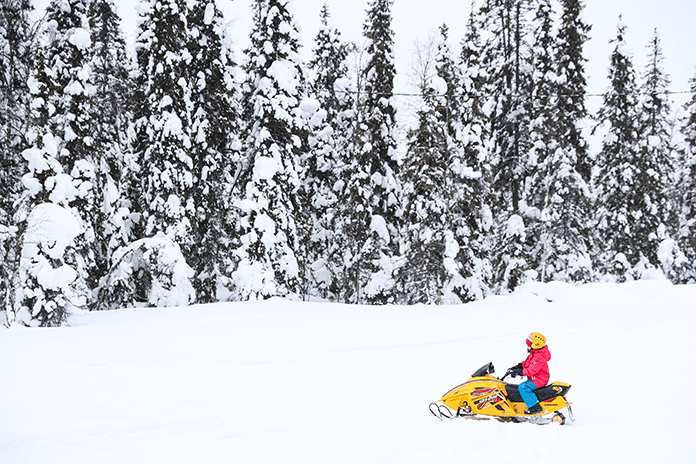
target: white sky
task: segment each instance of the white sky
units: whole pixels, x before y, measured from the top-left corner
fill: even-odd
[[[688,80],[696,73],[696,0],[585,0],[585,21],[592,24],[591,39],[586,45],[585,56],[590,60],[588,64],[588,93],[603,93],[607,87],[606,77],[610,53],[614,47],[607,42],[615,36],[618,18],[621,14],[628,27],[627,42],[634,52],[634,65],[638,73],[642,73],[647,60],[647,46],[656,27],[661,37],[665,59],[665,66],[672,79],[672,91],[689,90]],[[392,12],[395,37],[396,62],[399,73],[403,75],[409,68],[415,39],[425,40],[430,32],[436,30],[444,22],[448,25],[453,46],[457,51],[460,38],[464,35],[472,0],[395,0]],[[303,29],[302,34],[305,47],[304,54],[309,57],[319,24],[319,14],[322,4],[327,4],[331,13],[331,24],[341,32],[344,40],[360,40],[368,6],[368,0],[294,0],[297,21]],[[218,4],[231,17],[237,16],[240,20],[236,26],[244,31],[240,40],[246,40],[251,16],[249,0],[218,0]],[[685,101],[685,97],[674,96]]]
[[[592,25],[591,39],[586,46],[585,55],[588,60],[588,93],[604,93],[607,87],[606,75],[612,46],[607,42],[615,36],[619,14],[623,14],[623,18],[628,27],[627,43],[634,52],[634,65],[638,74],[642,73],[647,59],[647,45],[656,27],[660,33],[665,57],[665,67],[671,78],[673,91],[689,90],[689,81],[696,73],[696,28],[693,24],[696,19],[696,0],[585,0],[584,20]],[[456,51],[464,31],[472,0],[395,0],[392,10],[397,72],[397,91],[406,91],[405,76],[411,64],[411,57],[415,40],[424,40],[444,22],[448,25],[453,47]],[[293,0],[297,22],[301,26],[305,57],[309,57],[318,28],[321,5],[327,3],[331,14],[331,25],[339,29],[344,40],[360,41],[369,0]],[[237,54],[239,58],[250,31],[251,23],[251,0],[216,0],[228,19],[232,20],[238,45]],[[135,26],[135,5],[138,0],[115,0],[123,20],[124,33],[132,40]],[[675,95],[674,99],[680,104],[688,99],[689,95]],[[50,0],[34,0],[38,9],[46,6]],[[602,101],[598,97],[588,102],[591,110]]]

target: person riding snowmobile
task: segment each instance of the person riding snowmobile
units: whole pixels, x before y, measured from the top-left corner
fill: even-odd
[[[542,408],[533,390],[546,386],[550,378],[550,374],[548,362],[551,358],[550,352],[546,343],[546,338],[541,334],[537,332],[533,332],[529,336],[526,341],[528,348],[528,356],[526,360],[509,369],[508,372],[512,377],[521,376],[525,376],[529,379],[519,385],[518,389],[528,409],[523,412],[526,414],[537,414],[542,412]]]

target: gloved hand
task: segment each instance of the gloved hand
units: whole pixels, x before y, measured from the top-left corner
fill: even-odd
[[[523,372],[523,368],[521,364],[521,363],[517,365],[512,367],[507,371],[510,376],[514,378],[518,376],[522,376]]]

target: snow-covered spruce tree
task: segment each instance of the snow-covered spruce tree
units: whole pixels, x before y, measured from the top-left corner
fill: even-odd
[[[590,183],[593,162],[587,141],[582,132],[587,122],[588,114],[586,107],[587,83],[585,75],[585,64],[587,60],[584,56],[584,45],[589,39],[589,33],[592,27],[583,21],[582,14],[584,7],[584,0],[560,0],[562,8],[560,15],[560,23],[556,40],[556,56],[558,83],[556,106],[557,106],[556,118],[559,131],[557,140],[560,147],[575,159],[575,169],[582,177],[586,184]]]
[[[121,167],[121,147],[127,140],[127,135],[132,82],[130,80],[130,58],[126,49],[126,44],[121,30],[121,21],[114,0],[93,0],[90,4],[88,13],[92,46],[90,56],[92,79],[95,90],[94,101],[92,106],[97,120],[95,142],[101,144],[101,149],[109,153],[105,158],[105,162],[111,164],[107,175],[111,176],[117,181]]]
[[[56,203],[46,202],[35,205],[23,221],[22,247],[18,277],[18,285],[15,289],[14,306],[8,310],[8,321],[12,324],[19,324],[29,326],[53,327],[63,325],[67,320],[74,293],[71,287],[78,278],[74,249],[75,239],[81,232],[80,224],[70,210]],[[35,161],[41,164],[41,152],[35,149],[31,149],[25,152],[30,163]],[[56,178],[62,183],[70,180]]]
[[[233,231],[228,218],[231,207],[230,176],[237,171],[239,159],[240,112],[235,81],[236,65],[231,47],[231,41],[225,32],[224,18],[213,2],[199,1],[192,5],[188,23],[190,31],[189,48],[191,59],[189,66],[191,97],[190,152],[193,164],[194,185],[193,198],[196,213],[191,216],[191,233],[195,241],[184,249],[188,264],[195,270],[193,282],[198,302],[207,303],[217,301],[218,284],[222,282],[229,264],[227,255]]]
[[[313,51],[313,59],[308,63],[313,75],[310,84],[310,89],[322,103],[322,107],[327,113],[325,118],[327,122],[334,122],[334,120],[346,117],[345,112],[352,108],[353,100],[352,95],[345,90],[348,73],[347,59],[351,44],[342,41],[340,32],[328,23],[331,16],[327,4],[322,7],[320,15],[321,26],[315,39],[315,47]]]
[[[347,150],[349,135],[352,131],[353,95],[347,90],[348,76],[347,59],[350,45],[341,41],[339,30],[330,27],[328,6],[324,5],[321,11],[321,26],[315,39],[314,58],[308,65],[312,75],[309,90],[319,103],[320,112],[308,115],[312,129],[309,139],[310,150],[303,165],[302,203],[303,207],[302,222],[307,230],[303,235],[302,252],[307,258],[307,272],[310,276],[308,284],[323,298],[339,299],[342,292],[340,281],[344,266],[343,258],[346,242],[341,221],[342,215],[336,213],[340,208],[349,206],[340,203],[343,191],[340,181],[345,164],[344,154]]]
[[[547,281],[547,259],[549,254],[550,216],[553,212],[551,185],[552,169],[558,168],[554,163],[558,148],[554,124],[555,115],[553,109],[557,97],[555,84],[558,80],[555,71],[555,38],[553,32],[553,13],[550,0],[539,0],[532,24],[532,49],[531,64],[534,70],[529,106],[531,124],[529,128],[530,134],[530,152],[527,158],[527,169],[529,173],[525,187],[525,214],[528,224],[526,236],[528,245],[527,259],[532,269],[537,270],[542,281]],[[562,203],[562,198],[558,198],[558,203]]]
[[[553,278],[582,283],[593,278],[591,254],[593,246],[593,218],[590,182],[592,161],[583,131],[588,121],[588,113],[586,109],[586,82],[583,50],[591,27],[582,21],[582,0],[562,0],[561,20],[556,42],[557,81],[555,87],[556,96],[554,117],[555,137],[559,150],[554,158],[555,164],[550,170],[555,174],[549,184],[554,194],[550,203],[555,207],[555,214],[551,219],[551,230],[556,241],[555,251],[548,253],[547,261],[553,266],[554,273]]]
[[[446,111],[438,110],[439,117],[445,121],[449,143],[450,159],[447,176],[450,182],[450,190],[448,195],[450,222],[449,227],[452,233],[452,240],[448,242],[446,267],[450,278],[445,291],[445,301],[464,302],[480,299],[488,293],[490,278],[490,268],[486,241],[490,235],[490,209],[488,205],[489,192],[483,173],[485,154],[483,142],[484,133],[477,93],[478,75],[475,67],[463,67],[461,61],[462,55],[455,57],[449,44],[449,30],[444,24],[440,29],[441,39],[435,59],[436,72],[446,85]],[[468,64],[474,65],[473,58]]]
[[[460,69],[460,81],[455,88],[451,89],[454,99],[458,97],[461,108],[459,116],[462,126],[462,141],[465,145],[467,165],[483,167],[487,165],[487,154],[486,147],[490,138],[489,123],[489,117],[485,108],[487,96],[487,76],[483,64],[483,39],[481,35],[481,30],[485,25],[486,17],[480,13],[484,10],[475,11],[473,3],[466,31],[461,43],[461,50],[458,62]]]
[[[565,114],[569,90],[565,86],[565,80],[558,76],[567,74],[568,61],[562,61],[566,53],[555,49],[556,39],[553,34],[551,2],[547,0],[539,0],[534,22],[532,64],[534,68],[533,90],[530,108],[531,119],[530,134],[531,149],[528,159],[528,176],[526,186],[527,256],[527,261],[541,281],[554,280],[577,282],[588,282],[592,277],[590,230],[590,191],[579,170],[577,149],[584,150],[584,142],[577,146],[579,121]]]
[[[191,232],[192,219],[195,213],[193,161],[190,154],[191,140],[189,136],[191,127],[191,84],[188,68],[191,58],[188,48],[189,38],[187,2],[182,0],[151,1],[143,0],[139,6],[141,18],[136,46],[137,59],[136,90],[134,97],[134,134],[132,144],[140,172],[134,173],[140,181],[139,185],[132,185],[134,211],[143,214],[139,238],[154,237],[165,237],[179,247],[184,255],[196,244],[196,238]],[[148,280],[160,277],[143,274],[142,286],[148,287]]]
[[[640,88],[639,131],[640,136],[637,149],[637,162],[639,166],[636,178],[636,196],[642,196],[642,211],[638,232],[644,238],[645,246],[641,251],[651,265],[662,268],[669,279],[678,280],[674,263],[681,255],[674,238],[678,228],[677,207],[672,201],[675,182],[675,152],[672,142],[671,102],[669,96],[670,80],[663,67],[664,58],[658,33],[656,29],[648,47],[648,63],[643,74],[643,83]]]
[[[492,266],[494,270],[493,281],[498,288],[499,293],[505,294],[511,292],[519,286],[527,282],[534,280],[535,276],[526,260],[527,254],[525,250],[526,234],[524,220],[520,215],[512,214],[506,222],[497,226],[502,230],[496,232],[501,239],[497,241],[492,251]]]
[[[345,232],[350,242],[346,251],[346,279],[354,285],[346,296],[346,301],[371,304],[383,304],[395,301],[393,276],[399,251],[399,238],[401,215],[401,190],[398,179],[398,162],[396,148],[396,110],[392,103],[395,71],[393,48],[393,32],[391,28],[391,12],[392,0],[375,0],[370,2],[363,33],[366,40],[367,63],[362,75],[364,85],[358,104],[355,138],[355,147],[347,164],[347,175],[345,201],[352,206],[347,212]]]
[[[460,275],[450,282],[450,290],[463,302],[479,299],[489,293],[491,284],[490,256],[493,225],[490,204],[489,171],[486,146],[489,140],[488,117],[484,109],[486,78],[480,62],[481,45],[479,31],[480,26],[472,6],[472,10],[456,67],[449,71],[451,65],[442,53],[438,54],[437,63],[438,73],[447,81],[451,117],[448,126],[450,136],[454,141],[456,150],[449,170],[453,185],[450,208],[453,219],[452,229],[459,249],[454,259]]]
[[[529,62],[528,27],[526,19],[529,8],[529,0],[491,0],[484,5],[478,14],[486,19],[481,20],[484,28],[481,33],[485,33],[481,58],[482,65],[487,78],[486,92],[490,95],[490,141],[489,156],[492,170],[491,186],[494,197],[494,216],[505,223],[510,212],[519,212],[526,173],[525,156],[528,152],[529,144],[529,105],[530,100],[532,69]]]
[[[125,154],[118,212],[113,219],[119,222],[120,233],[115,237],[112,248],[116,249],[127,246],[133,241],[147,236],[144,219],[146,206],[142,192],[143,177],[145,173],[142,154],[147,150],[151,143],[153,135],[149,122],[158,106],[151,107],[148,102],[148,96],[152,89],[152,79],[150,73],[154,71],[150,66],[150,44],[154,38],[153,20],[151,12],[152,4],[144,0],[136,3],[137,21],[137,33],[134,51],[136,56],[131,76],[133,82],[130,105],[131,118],[128,130],[128,150]]]
[[[691,100],[684,105],[684,113],[680,126],[684,140],[679,149],[679,160],[677,172],[677,186],[675,190],[676,202],[679,206],[679,232],[676,238],[679,246],[685,256],[682,268],[676,280],[680,283],[696,283],[696,75],[690,79]]]
[[[448,198],[451,186],[448,177],[452,151],[447,125],[449,114],[447,84],[443,78],[437,75],[431,79],[422,83],[421,93],[423,101],[418,114],[418,125],[408,133],[408,145],[400,180],[403,186],[404,208],[404,222],[409,225],[403,230],[406,247],[403,264],[397,271],[397,287],[401,302],[408,304],[443,304],[445,288],[451,275],[457,274],[453,264],[452,256],[448,256],[448,246],[455,242],[450,228],[451,222]],[[444,265],[447,257],[449,266]]]
[[[117,247],[123,243],[122,221],[124,214],[121,210],[120,194],[124,167],[124,149],[127,145],[127,133],[130,116],[130,98],[132,85],[130,78],[130,58],[126,50],[125,40],[120,29],[121,20],[118,14],[113,0],[95,0],[90,3],[88,13],[91,38],[90,60],[91,72],[91,79],[95,92],[92,99],[93,148],[97,157],[97,166],[95,178],[95,201],[99,207],[95,224],[94,259],[97,272],[89,276],[91,286],[96,286],[97,282],[108,273],[112,254]]]
[[[22,308],[29,308],[32,319],[31,324],[58,325],[65,321],[67,315],[68,283],[72,289],[68,298],[71,304],[83,305],[90,304],[95,296],[92,291],[97,281],[89,277],[98,273],[94,250],[96,238],[95,227],[100,207],[95,196],[96,174],[99,164],[94,148],[92,101],[94,88],[90,81],[89,50],[90,44],[85,3],[81,1],[56,0],[48,6],[47,12],[44,44],[38,49],[33,74],[28,81],[32,97],[32,130],[29,137],[34,146],[22,154],[28,162],[28,172],[23,179],[28,192],[24,219],[42,217],[32,213],[43,203],[51,203],[70,209],[79,226],[79,233],[70,236],[75,239],[74,265],[77,269],[74,282],[61,281],[60,288],[51,287],[54,283],[42,279],[40,272],[46,267],[35,263],[45,262],[58,269],[63,265],[52,250],[46,250],[42,243],[51,243],[44,235],[40,243],[31,238],[33,224],[26,223],[20,270],[20,287],[15,305],[19,312],[26,313]],[[22,322],[28,323],[23,315]]]
[[[0,269],[0,301],[7,301],[10,294],[10,280],[17,268],[19,258],[16,245],[16,232],[14,222],[15,205],[22,191],[21,177],[24,169],[22,151],[27,148],[25,136],[27,128],[27,106],[29,94],[27,84],[31,63],[31,51],[34,45],[29,16],[33,6],[29,0],[5,0],[0,5],[0,198],[0,258],[4,264]]]
[[[532,71],[528,41],[529,35],[527,20],[530,4],[529,0],[491,0],[483,5],[477,14],[481,25],[480,32],[482,37],[481,64],[486,80],[484,89],[488,99],[487,105],[490,136],[487,151],[490,168],[488,181],[491,189],[491,205],[495,229],[500,235],[494,239],[500,244],[507,239],[505,234],[510,216],[520,214],[524,203],[524,183],[528,173],[528,164],[526,160],[530,145],[529,135],[530,119],[529,111]],[[492,262],[501,265],[509,261],[520,261],[508,256],[492,256]],[[504,269],[493,269],[494,275],[503,275]],[[505,252],[505,248],[495,247],[498,252]],[[515,278],[510,282],[519,282]]]
[[[649,238],[657,231],[647,221],[652,215],[645,207],[647,206],[639,179],[642,166],[638,158],[637,147],[639,138],[638,99],[631,51],[625,41],[626,24],[620,18],[616,38],[611,41],[615,46],[611,56],[609,71],[610,86],[603,98],[603,103],[596,118],[598,123],[594,130],[604,125],[607,131],[603,138],[601,149],[597,157],[596,174],[592,182],[596,197],[596,268],[602,278],[620,281],[630,280],[641,277],[640,267],[645,268],[644,260],[653,255],[657,244]],[[643,227],[643,220],[648,228]]]
[[[29,17],[34,8],[29,0],[5,0],[0,5],[0,155],[0,168],[3,174],[0,180],[1,197],[0,202],[0,212],[3,216],[0,223],[5,223],[4,215],[10,214],[12,203],[21,188],[20,180],[22,169],[21,151],[26,147],[25,135],[27,120],[26,108],[28,92],[27,82],[31,66],[31,56],[32,48],[35,44]]]
[[[143,86],[140,90],[144,92],[142,99],[135,104],[149,108],[150,116],[136,121],[137,137],[136,147],[141,169],[142,188],[141,193],[146,235],[163,234],[184,248],[193,238],[190,233],[192,209],[193,165],[189,152],[192,143],[188,135],[190,127],[190,104],[191,90],[186,67],[191,58],[188,49],[189,32],[187,23],[188,11],[186,2],[179,0],[168,0],[156,3],[145,0],[142,5],[146,7],[140,33],[136,43],[139,85]]]
[[[480,169],[480,140],[474,127],[463,124],[462,78],[460,68],[455,62],[448,43],[448,28],[443,25],[440,29],[440,36],[435,57],[435,77],[422,88],[423,104],[419,113],[419,126],[410,132],[408,150],[402,171],[405,205],[405,221],[408,225],[403,232],[407,239],[404,263],[398,272],[399,291],[405,303],[420,303],[467,302],[482,297],[486,291],[486,275],[482,247],[483,230],[482,219],[484,189]]]
[[[465,35],[462,40],[459,61],[461,72],[461,82],[457,93],[461,93],[460,111],[461,129],[456,138],[464,147],[464,161],[462,166],[468,166],[481,173],[480,187],[473,192],[462,191],[458,196],[466,200],[456,205],[463,205],[462,219],[476,213],[479,218],[482,265],[481,278],[485,285],[486,293],[498,287],[499,283],[493,276],[497,246],[500,239],[493,215],[493,211],[498,209],[490,206],[496,202],[496,196],[490,187],[493,179],[492,158],[489,154],[494,148],[491,135],[491,97],[495,92],[487,64],[496,57],[491,46],[491,5],[485,4],[477,10],[473,1]],[[471,253],[473,240],[469,243],[463,239],[460,253]],[[478,198],[482,205],[478,207],[472,202],[473,209],[468,209],[468,199]],[[474,227],[465,222],[458,230],[468,232],[473,231]]]
[[[232,274],[235,297],[239,299],[267,298],[301,293],[303,274],[298,250],[299,242],[297,220],[299,209],[297,197],[300,184],[298,162],[307,151],[306,133],[301,117],[300,106],[304,98],[305,72],[300,51],[300,40],[290,0],[254,0],[254,24],[245,65],[246,79],[243,89],[243,117],[247,124],[243,137],[244,155],[244,167],[239,180],[241,200],[235,205],[241,210],[240,239],[236,251],[236,268]]]
[[[144,304],[153,307],[163,307],[184,306],[190,303],[196,295],[191,281],[195,272],[188,265],[178,246],[165,236],[140,239],[132,242],[127,246],[117,249],[113,256],[113,265],[103,284],[103,289],[108,290],[100,292],[97,309],[107,309],[111,307],[136,307]]]

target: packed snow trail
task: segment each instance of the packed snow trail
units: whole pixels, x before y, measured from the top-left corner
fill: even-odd
[[[425,463],[497,462],[537,463],[560,459],[565,463],[609,462],[613,463],[692,462],[691,443],[696,410],[688,388],[696,383],[696,286],[673,286],[663,280],[616,284],[595,284],[573,287],[557,283],[525,286],[516,293],[461,306],[365,307],[277,300],[164,309],[136,309],[73,315],[70,327],[47,329],[14,328],[0,331],[0,460],[3,464],[184,463]],[[531,330],[546,334],[551,352],[551,379],[573,384],[568,396],[577,421],[564,426],[457,420],[441,422],[429,414],[428,405],[491,360],[500,374],[526,356],[524,340]]]

